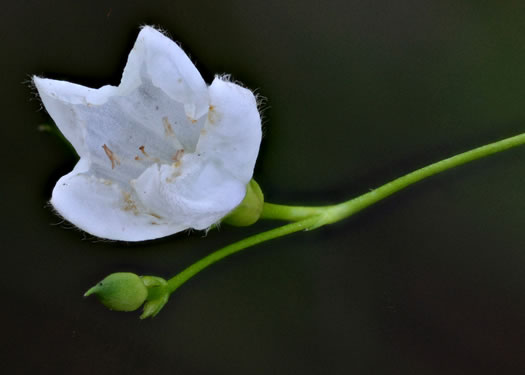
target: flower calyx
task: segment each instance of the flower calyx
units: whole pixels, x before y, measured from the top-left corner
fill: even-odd
[[[246,194],[242,202],[229,214],[224,218],[223,222],[230,225],[237,226],[248,226],[253,224],[258,221],[262,212],[264,203],[264,195],[258,183],[253,179],[251,179],[246,188]]]

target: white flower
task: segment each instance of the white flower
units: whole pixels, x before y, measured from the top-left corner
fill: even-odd
[[[104,86],[96,90],[67,82],[34,77],[34,82],[45,107],[61,131],[72,144],[80,156],[80,160],[73,170],[58,181],[53,191],[51,203],[63,217],[83,230],[98,237],[117,240],[138,241],[162,237],[190,228],[205,229],[217,222],[236,207],[244,198],[247,184],[251,179],[261,140],[261,123],[255,98],[251,91],[218,77],[208,87],[190,60],[178,45],[153,28],[143,27],[130,54],[119,87]]]

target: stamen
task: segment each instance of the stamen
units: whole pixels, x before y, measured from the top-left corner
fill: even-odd
[[[113,151],[109,149],[109,148],[105,143],[102,147],[104,150],[108,158],[110,159],[111,163],[111,168],[114,169],[115,165],[120,165],[120,161],[119,160],[116,156]]]

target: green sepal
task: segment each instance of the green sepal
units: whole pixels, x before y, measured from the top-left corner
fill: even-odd
[[[169,293],[165,293],[158,298],[156,299],[147,301],[144,305],[143,312],[140,317],[140,319],[145,319],[151,317],[155,317],[161,310],[168,301],[169,297]]]
[[[258,221],[262,212],[264,203],[264,196],[260,187],[256,181],[253,179],[248,183],[245,197],[241,203],[221,221],[227,224],[235,226],[248,226],[253,224]]]
[[[153,276],[142,276],[142,281],[146,286],[148,290],[148,296],[145,304],[144,305],[143,312],[140,317],[140,319],[144,319],[149,317],[153,317],[157,315],[167,302],[169,298],[169,292],[167,288],[167,283],[165,279],[159,277]]]

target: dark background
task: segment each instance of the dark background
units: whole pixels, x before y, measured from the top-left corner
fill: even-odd
[[[82,299],[83,291],[112,271],[125,271],[169,277],[211,251],[277,224],[261,222],[248,229],[223,226],[219,232],[180,234],[154,242],[134,244],[99,242],[63,223],[46,205],[56,180],[72,168],[76,160],[57,138],[37,131],[37,126],[48,119],[27,82],[33,73],[95,87],[117,83],[141,24],[161,25],[188,52],[208,83],[215,73],[227,73],[267,98],[264,126],[265,136],[255,174],[269,202],[315,204],[335,202],[358,195],[404,173],[465,150],[525,131],[525,5],[523,1],[391,0],[361,1],[169,1],[22,1],[3,4],[0,35],[2,202],[1,364],[5,373],[95,374],[496,374],[525,373],[525,146],[450,171],[422,182],[343,222],[308,233],[300,233],[263,244],[220,262],[179,289],[156,319],[140,321],[137,313],[111,313],[93,299]]]

